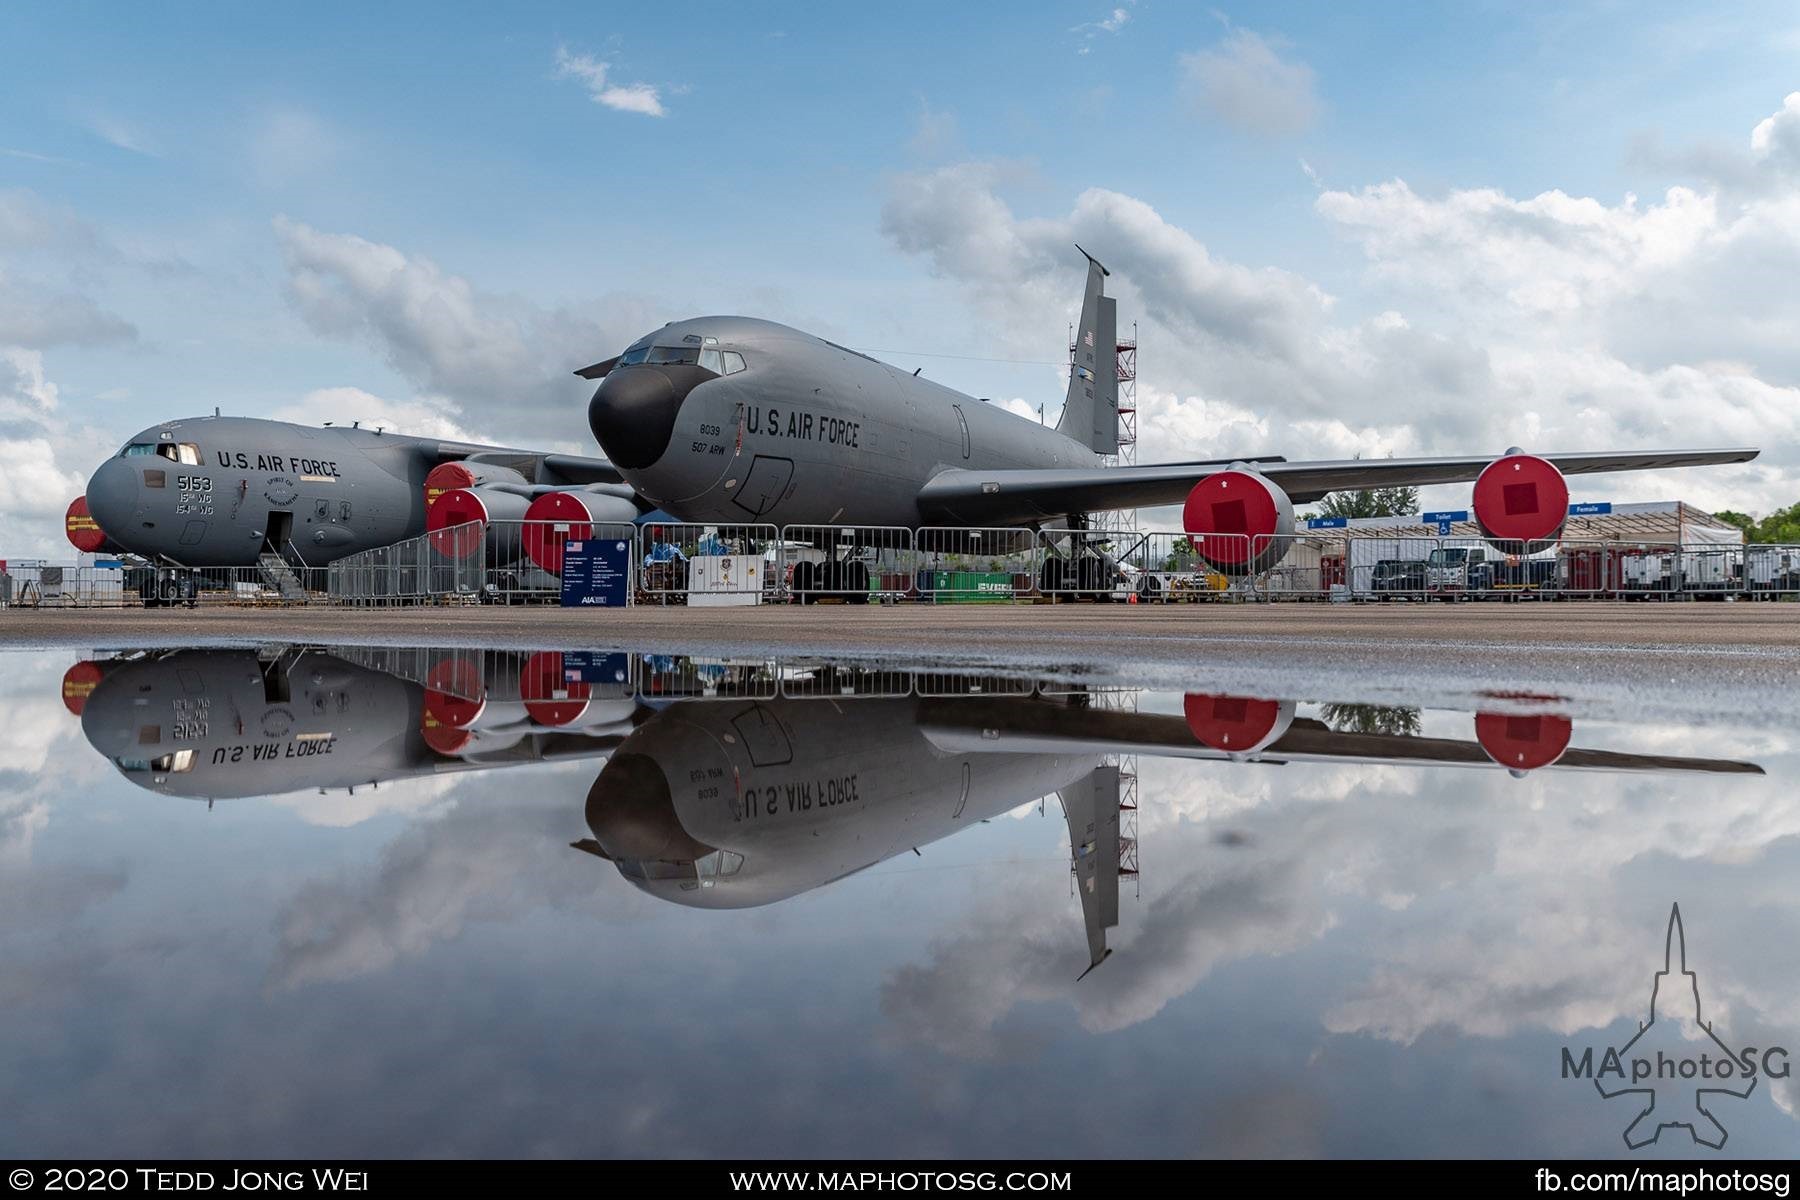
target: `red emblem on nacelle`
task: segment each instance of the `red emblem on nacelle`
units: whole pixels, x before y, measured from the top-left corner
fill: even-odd
[[[1487,466],[1475,482],[1471,508],[1484,537],[1502,551],[1515,554],[1533,554],[1555,544],[1567,519],[1569,495],[1564,475],[1549,461],[1533,455],[1512,452]]]

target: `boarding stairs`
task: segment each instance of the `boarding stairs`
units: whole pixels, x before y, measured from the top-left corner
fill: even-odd
[[[303,583],[287,561],[278,553],[264,551],[257,559],[260,571],[267,585],[275,589],[284,602],[305,602],[308,596]]]

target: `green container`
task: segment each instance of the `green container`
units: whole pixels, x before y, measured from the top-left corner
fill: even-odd
[[[1013,599],[1013,576],[1004,572],[984,572],[939,570],[928,572],[930,589],[935,603],[1010,603]]]

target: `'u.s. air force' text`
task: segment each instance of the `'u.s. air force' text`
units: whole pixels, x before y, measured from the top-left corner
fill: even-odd
[[[753,786],[744,789],[739,821],[822,810],[859,802],[858,773],[851,773],[843,776],[818,780],[804,780],[760,788]]]

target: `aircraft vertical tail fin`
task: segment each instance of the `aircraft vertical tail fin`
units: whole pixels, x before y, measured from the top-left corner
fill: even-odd
[[[1119,923],[1120,773],[1118,766],[1102,766],[1058,793],[1069,827],[1073,868],[1082,905],[1090,961],[1083,977],[1111,954],[1106,944],[1106,931]]]
[[[1116,300],[1103,295],[1107,269],[1084,250],[1088,265],[1081,318],[1075,333],[1075,344],[1065,404],[1056,429],[1097,453],[1109,455],[1118,453],[1117,369],[1116,365],[1117,329]]]

